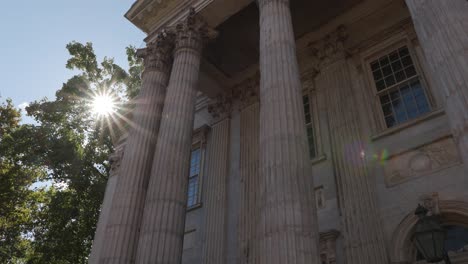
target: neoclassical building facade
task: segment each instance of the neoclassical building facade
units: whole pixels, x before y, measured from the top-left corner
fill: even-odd
[[[293,264],[396,264],[425,263],[411,241],[417,219],[413,212],[420,203],[440,218],[447,233],[446,247],[453,263],[468,263],[468,2],[464,0],[340,0],[318,1],[295,0],[137,0],[125,15],[134,25],[147,33],[146,48],[137,51],[144,61],[141,92],[137,98],[130,129],[122,139],[110,159],[112,168],[89,263],[115,264],[146,263],[171,264]]]

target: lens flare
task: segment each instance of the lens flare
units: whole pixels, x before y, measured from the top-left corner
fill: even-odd
[[[96,94],[93,99],[92,102],[92,112],[98,116],[109,116],[114,113],[116,109],[116,105],[115,101],[111,95],[104,93],[100,94]]]

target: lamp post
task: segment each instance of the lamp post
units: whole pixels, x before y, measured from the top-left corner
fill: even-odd
[[[412,237],[412,240],[416,247],[423,256],[427,262],[432,263],[436,263],[444,260],[446,264],[451,264],[449,257],[445,249],[446,231],[442,227],[439,220],[436,216],[431,215],[427,215],[428,210],[424,207],[419,204],[415,212],[419,219],[415,226],[415,231]]]

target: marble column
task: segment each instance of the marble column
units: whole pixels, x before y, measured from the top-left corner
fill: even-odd
[[[170,42],[166,35],[160,35],[155,43],[150,44],[147,49],[141,50],[140,54],[144,57],[145,68],[142,78],[142,85],[140,93],[137,98],[125,151],[121,164],[121,168],[111,208],[111,213],[105,236],[105,247],[98,263],[126,264],[134,262],[143,210],[146,190],[149,179],[156,142],[161,120],[161,116],[170,69]]]
[[[255,219],[258,217],[258,212],[256,207],[258,199],[257,186],[258,188],[259,146],[259,103],[255,103],[241,110],[240,117],[240,182],[241,180],[240,198],[239,229],[238,237],[239,247],[239,264],[256,264],[258,259],[255,255],[257,246],[255,237],[256,233]]]
[[[435,83],[435,88],[440,90],[444,93],[445,108],[451,127],[454,138],[464,162],[466,170],[468,170],[468,1],[464,0],[451,0],[447,1],[439,0],[405,0],[410,11],[419,40],[428,61],[428,67]]]
[[[208,36],[207,27],[192,10],[187,18],[178,24],[175,29],[176,36],[174,54],[174,61],[167,91],[160,131],[154,157],[150,180],[145,202],[145,206],[138,247],[136,263],[169,264],[180,264],[182,255],[187,196],[188,172],[189,167],[193,125],[202,46],[204,41]]]
[[[204,192],[204,198],[205,216],[204,218],[205,234],[203,246],[203,259],[202,263],[207,264],[211,264],[226,263],[226,231],[228,227],[226,226],[227,200],[227,180],[229,172],[229,151],[230,127],[231,119],[228,117],[212,125],[207,144],[206,167],[206,173],[203,186]]]
[[[107,182],[104,198],[101,209],[94,238],[91,252],[88,263],[91,264],[97,264],[102,253],[103,248],[105,244],[105,236],[106,228],[110,218],[112,202],[115,192],[116,187],[122,158],[124,153],[125,141],[116,147],[114,152],[109,158],[109,160],[111,167],[109,174],[109,178]]]
[[[381,264],[388,263],[385,244],[377,204],[377,197],[375,191],[375,181],[366,169],[366,161],[363,155],[363,144],[360,120],[355,93],[352,86],[354,77],[351,73],[350,65],[344,47],[344,42],[347,36],[344,28],[340,27],[337,31],[330,34],[322,40],[312,45],[320,64],[320,72],[316,78],[317,89],[322,89],[326,91],[326,99],[332,154],[342,220],[342,232],[344,239],[344,245],[347,264]]]
[[[319,264],[317,216],[314,194],[314,187],[309,157],[302,98],[301,85],[296,54],[296,46],[289,4],[289,0],[257,0],[260,12],[260,116],[259,139],[259,180],[258,193],[259,197],[257,227],[258,250],[255,254],[260,264],[292,263],[299,264]]]

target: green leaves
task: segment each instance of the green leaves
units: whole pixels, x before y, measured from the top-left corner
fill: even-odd
[[[46,98],[31,102],[26,109],[28,115],[34,118],[35,124],[20,124],[21,113],[13,105],[10,99],[0,105],[0,263],[87,263],[110,167],[108,157],[113,151],[113,143],[119,138],[125,123],[121,117],[129,111],[127,103],[138,92],[141,81],[142,60],[136,57],[135,47],[126,48],[129,61],[129,71],[116,64],[112,58],[105,57],[101,63],[98,62],[91,43],[72,42],[66,46],[71,56],[65,67],[80,71],[63,84],[61,89],[56,92],[56,97],[53,101]],[[92,115],[90,107],[94,95],[103,91],[114,96],[119,107],[115,116],[105,119],[97,119]]]

